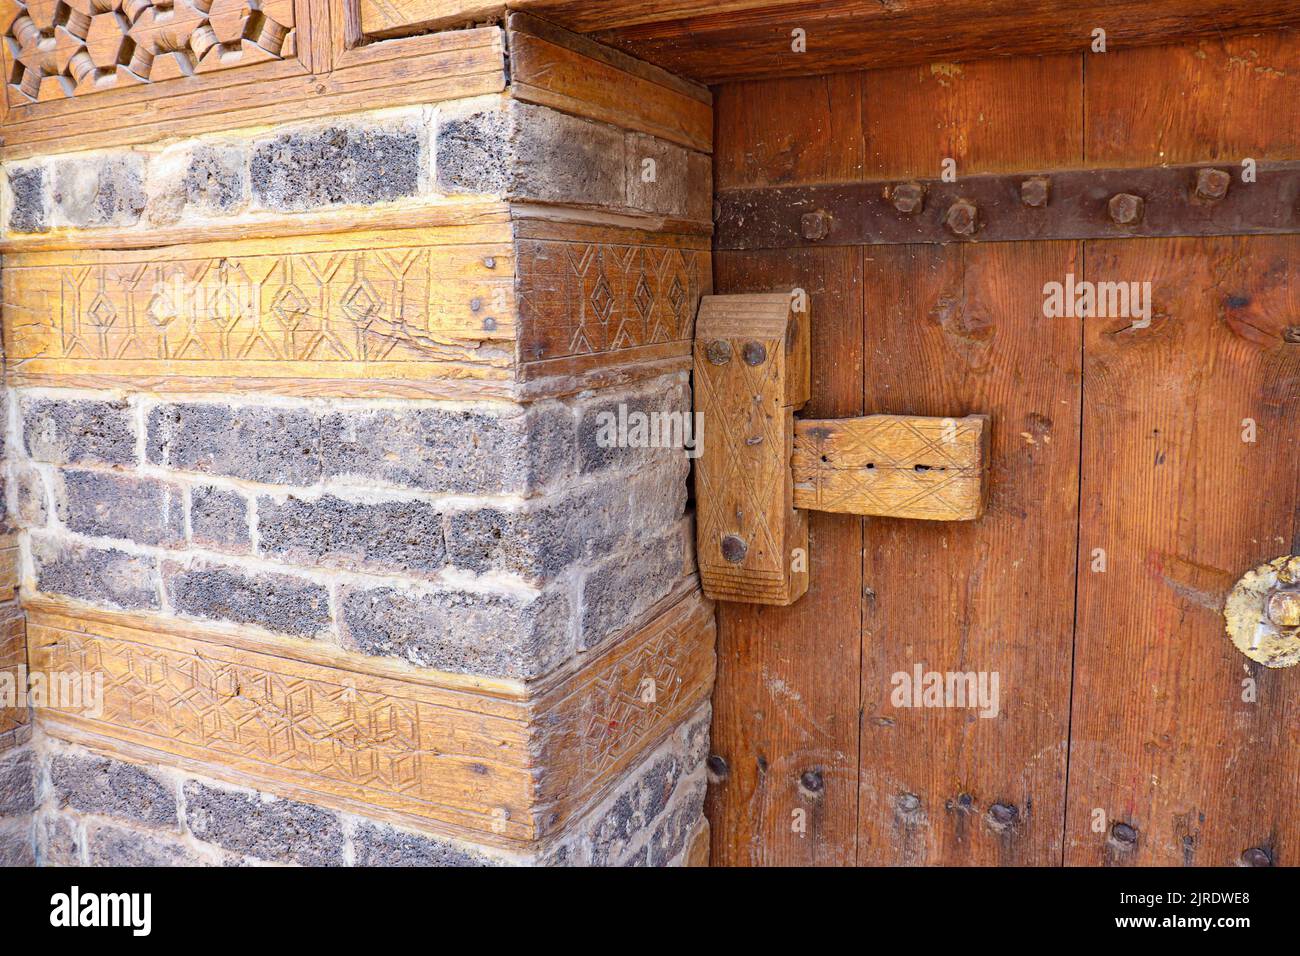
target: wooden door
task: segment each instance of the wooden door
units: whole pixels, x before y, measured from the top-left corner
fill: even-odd
[[[803,288],[811,294],[813,386],[808,418],[878,413],[993,416],[988,514],[964,525],[812,513],[810,592],[792,608],[721,604],[710,801],[714,865],[1294,863],[1300,844],[1300,668],[1270,669],[1244,658],[1225,637],[1221,603],[1242,573],[1300,547],[1300,248],[1287,236],[874,244],[716,251],[715,288],[723,293]],[[960,175],[1300,159],[1300,35],[1280,33],[1088,56],[1062,55],[724,85],[716,90],[718,191],[934,178],[950,158]],[[1124,319],[1044,318],[1044,285],[1066,279],[1150,281],[1153,321],[1143,329]],[[998,674],[997,716],[959,707],[899,707],[891,693],[919,665],[923,671]]]

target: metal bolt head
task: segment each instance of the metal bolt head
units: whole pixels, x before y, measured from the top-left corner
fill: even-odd
[[[1290,590],[1274,590],[1267,596],[1265,605],[1266,615],[1269,621],[1279,627],[1300,627],[1300,591]]]
[[[1036,176],[1025,180],[1021,184],[1021,198],[1024,205],[1035,208],[1042,208],[1048,205],[1050,198],[1051,181],[1048,177]]]
[[[742,351],[743,358],[746,364],[755,367],[762,364],[767,359],[767,354],[765,346],[758,342],[749,341],[745,344]]]
[[[965,199],[959,199],[949,208],[945,217],[945,224],[952,233],[959,236],[972,236],[978,228],[978,209],[974,203]]]
[[[913,813],[919,809],[921,805],[921,800],[917,795],[910,793],[902,793],[897,800],[897,806],[899,810],[905,813]]]
[[[1137,832],[1132,826],[1124,823],[1114,823],[1111,829],[1111,839],[1118,844],[1126,847],[1130,847],[1136,845],[1138,837]]]
[[[800,779],[800,786],[805,790],[811,793],[818,793],[822,791],[824,784],[822,774],[818,770],[807,770],[802,773]]]
[[[924,206],[924,188],[919,182],[912,181],[896,185],[891,189],[890,200],[895,209],[901,214],[910,216],[920,212]]]
[[[804,239],[812,241],[822,240],[829,234],[831,222],[831,215],[822,209],[802,215],[801,220],[801,233]]]
[[[1202,201],[1215,202],[1223,199],[1227,194],[1231,180],[1230,174],[1224,170],[1213,168],[1203,168],[1197,171],[1195,194]]]
[[[733,352],[732,346],[727,340],[712,340],[706,347],[706,355],[710,363],[721,366],[727,364],[731,359]]]
[[[1241,855],[1241,861],[1243,865],[1251,867],[1272,867],[1272,861],[1271,854],[1265,849],[1258,847],[1252,847],[1244,851]]]
[[[1142,197],[1126,193],[1118,193],[1109,200],[1108,207],[1110,218],[1118,225],[1130,225],[1139,222],[1142,218],[1144,210],[1144,201]]]
[[[722,538],[720,547],[722,555],[728,562],[739,564],[744,561],[747,553],[747,545],[744,540],[735,535],[727,535]]]
[[[721,755],[713,754],[706,759],[706,765],[709,772],[715,777],[719,779],[725,779],[729,774],[729,766],[726,760]]]

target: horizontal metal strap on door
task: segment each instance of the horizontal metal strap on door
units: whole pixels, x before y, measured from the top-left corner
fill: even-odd
[[[1300,233],[1300,163],[1259,163],[1253,170],[1231,163],[970,176],[951,183],[940,180],[898,180],[829,185],[726,190],[716,196],[716,249],[733,250],[838,245],[934,243]]]

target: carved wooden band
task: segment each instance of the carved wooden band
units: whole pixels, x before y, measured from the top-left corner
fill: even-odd
[[[568,224],[532,231],[538,238],[518,238],[506,204],[486,203],[425,214],[453,221],[420,227],[230,240],[127,250],[67,249],[10,252],[3,261],[5,358],[10,384],[146,388],[171,391],[265,390],[317,396],[530,397],[597,384],[614,369],[645,374],[662,362],[687,367],[695,306],[709,287],[708,239]]]
[[[233,629],[67,606],[45,600],[28,604],[31,667],[48,674],[73,672],[103,675],[103,712],[92,716],[68,708],[40,710],[42,725],[61,738],[186,766],[222,779],[355,812],[396,817],[485,843],[513,847],[530,846],[555,834],[606,791],[643,752],[687,718],[711,692],[714,668],[712,608],[694,593],[603,654],[537,685],[448,675],[298,643],[264,640]]]
[[[23,613],[17,605],[11,603],[0,607],[0,753],[26,741],[30,735],[30,710],[25,706],[5,706],[22,703],[14,696],[18,688],[24,685],[24,670],[26,663],[26,645]]]

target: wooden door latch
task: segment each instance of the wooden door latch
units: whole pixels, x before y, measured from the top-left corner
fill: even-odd
[[[809,559],[806,511],[813,510],[912,519],[958,521],[978,519],[983,513],[988,462],[989,420],[984,414],[953,418],[883,415],[841,419],[797,419],[794,414],[810,399],[809,312],[795,310],[797,299],[788,293],[704,296],[699,310],[694,349],[694,404],[703,421],[702,449],[696,462],[697,558],[705,594],[717,600],[789,606],[807,591]]]

